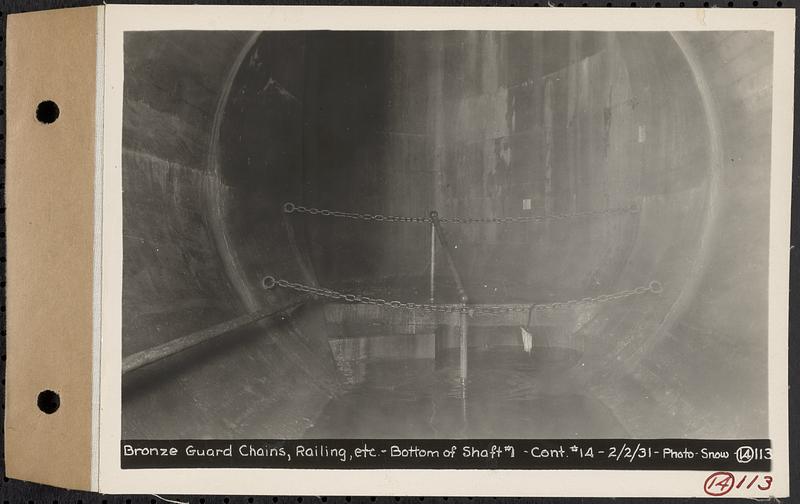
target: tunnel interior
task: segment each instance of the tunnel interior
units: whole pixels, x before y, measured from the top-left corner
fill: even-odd
[[[264,288],[264,277],[391,301],[443,304],[459,303],[458,276],[472,306],[551,304],[597,297],[657,283],[661,288],[602,303],[588,302],[503,317],[421,315],[378,305],[317,296],[278,324],[257,323],[127,375],[123,382],[123,430],[126,437],[314,437],[762,437],[766,435],[766,238],[746,247],[730,247],[741,234],[765,234],[768,211],[769,138],[750,126],[769,122],[771,60],[737,61],[732,48],[772,44],[767,33],[447,32],[316,32],[215,33],[203,39],[210,49],[201,60],[194,50],[201,36],[185,32],[128,33],[125,40],[123,357],[250,311],[288,305],[308,296],[296,288]],[[287,205],[372,216],[354,218],[285,210]],[[441,241],[426,218],[433,210],[443,217]],[[469,372],[460,351],[465,340]],[[385,216],[412,217],[399,222]]]

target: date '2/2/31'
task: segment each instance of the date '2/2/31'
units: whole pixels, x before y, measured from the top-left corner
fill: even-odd
[[[705,459],[725,459],[730,456],[730,452],[720,452],[710,451],[705,448],[699,451],[695,451],[687,449],[682,449],[664,448],[660,450],[642,446],[638,443],[636,446],[625,444],[621,446],[611,446],[605,450],[574,446],[570,447],[570,451],[574,452],[582,458],[595,458],[595,456],[618,460],[653,459],[653,458],[670,459],[694,459],[695,457]]]
[[[755,488],[761,491],[767,491],[771,489],[773,480],[773,476],[756,474],[754,475],[746,474],[739,476],[735,476],[729,472],[715,472],[707,477],[704,484],[704,490],[707,495],[718,497],[726,495],[734,489],[740,489],[747,490]]]

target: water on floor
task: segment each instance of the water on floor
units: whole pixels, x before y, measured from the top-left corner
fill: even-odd
[[[312,426],[304,433],[307,438],[525,438],[626,437],[625,429],[607,407],[591,395],[569,370],[580,365],[581,354],[577,349],[554,346],[526,348],[524,335],[518,327],[497,327],[492,330],[500,344],[482,344],[468,347],[467,381],[462,384],[459,349],[456,345],[437,349],[434,334],[374,336],[341,340],[331,343],[337,363],[348,384],[344,393],[330,400]]]

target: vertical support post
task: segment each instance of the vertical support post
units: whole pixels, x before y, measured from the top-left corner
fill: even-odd
[[[431,224],[430,249],[430,303],[434,305],[435,299],[435,254],[436,234],[436,230],[435,225],[432,221]]]
[[[468,427],[467,404],[467,393],[468,363],[467,355],[468,345],[468,313],[462,313],[460,319],[460,329],[461,334],[460,343],[460,373],[462,398],[462,417],[464,432],[466,435]],[[462,306],[466,307],[466,303]]]
[[[466,392],[466,386],[468,366],[467,352],[468,348],[468,313],[462,313],[460,320],[460,330],[461,334],[460,341],[460,376],[463,388],[464,388],[464,395]]]
[[[443,253],[455,281],[460,300],[461,305],[465,310],[469,303],[469,299],[466,293],[461,277],[451,254],[451,248],[446,235],[441,226],[438,212],[432,211],[430,214],[431,221],[436,235],[441,243]],[[468,333],[468,313],[462,312],[460,315],[460,327],[461,331],[460,346],[460,377],[462,384],[464,414],[466,414],[466,396]]]

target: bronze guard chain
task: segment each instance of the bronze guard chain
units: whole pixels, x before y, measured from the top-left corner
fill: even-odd
[[[479,223],[513,223],[540,222],[569,219],[584,217],[629,213],[633,214],[641,211],[637,205],[626,207],[592,211],[587,211],[568,214],[552,214],[544,216],[527,216],[484,218],[452,217],[437,217],[440,223],[458,223],[462,224]],[[378,222],[429,223],[433,221],[430,217],[415,217],[347,212],[301,206],[288,202],[283,205],[283,211],[288,214],[295,213],[326,216]]]
[[[560,302],[537,304],[496,305],[481,305],[431,304],[388,300],[361,295],[340,292],[330,289],[316,287],[267,276],[262,283],[265,289],[271,289],[277,286],[312,295],[354,303],[364,303],[398,309],[418,310],[432,312],[436,312],[487,315],[500,315],[513,312],[528,313],[535,311],[549,311],[553,310],[571,308],[581,305],[603,303],[640,295],[648,293],[659,294],[664,290],[659,281],[652,281],[647,285],[614,293]]]

